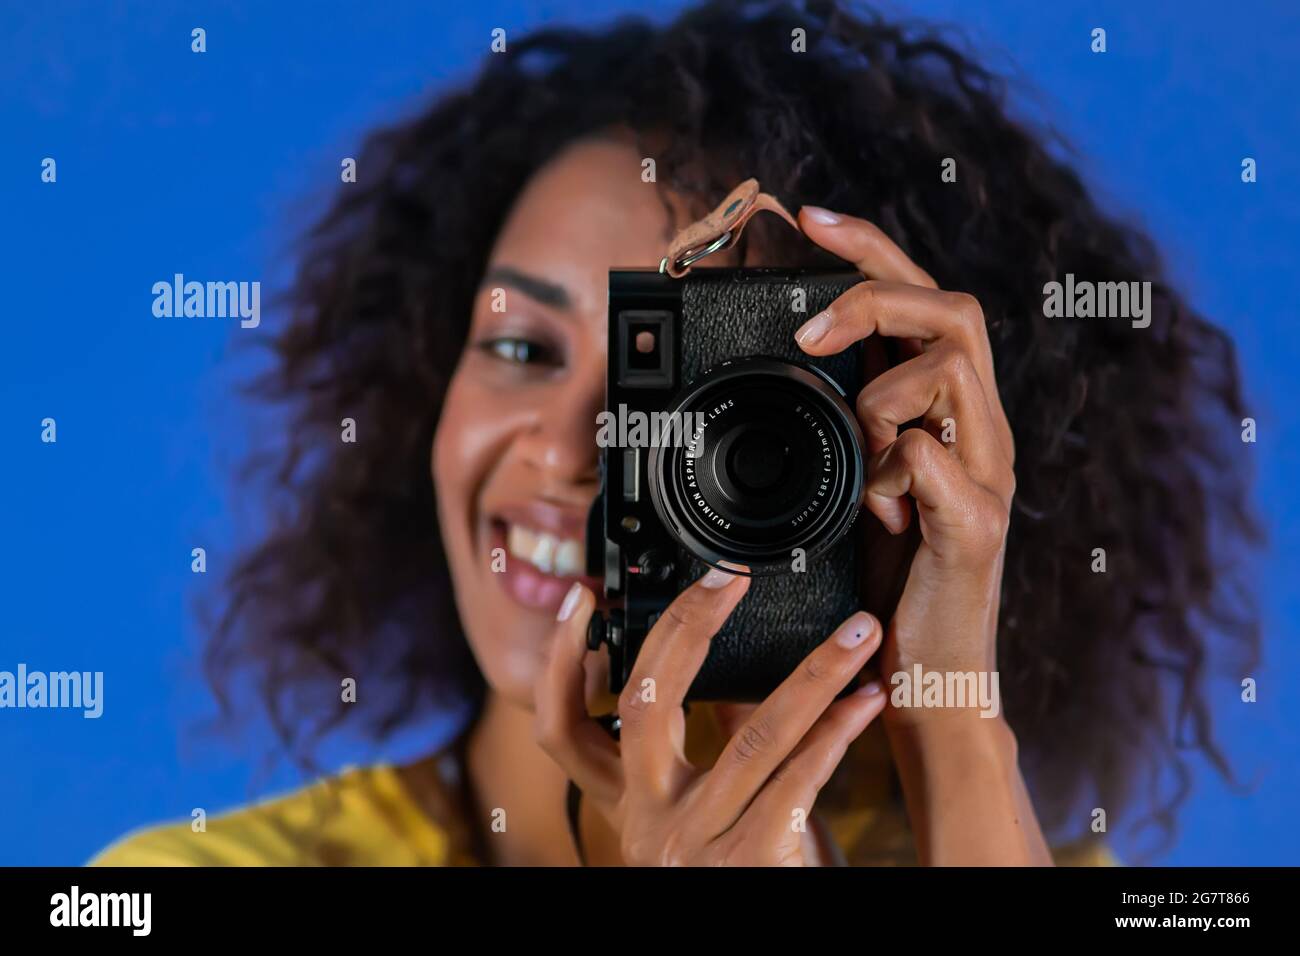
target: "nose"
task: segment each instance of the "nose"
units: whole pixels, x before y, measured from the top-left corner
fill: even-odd
[[[535,408],[528,430],[520,439],[519,447],[524,459],[530,467],[537,471],[545,484],[594,485],[597,479],[596,419],[604,404],[604,365],[598,369],[590,369],[579,375],[570,376],[557,393],[552,394]]]

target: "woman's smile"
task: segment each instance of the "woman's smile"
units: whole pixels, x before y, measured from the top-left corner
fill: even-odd
[[[585,511],[539,500],[496,509],[489,519],[487,541],[489,565],[500,585],[514,601],[525,608],[555,613],[568,590],[577,581],[598,592],[600,580],[586,574]]]

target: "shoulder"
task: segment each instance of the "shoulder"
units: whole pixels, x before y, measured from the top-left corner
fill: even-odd
[[[89,863],[94,866],[155,866],[446,865],[454,861],[447,829],[430,819],[407,791],[398,772],[387,764],[349,769],[286,794],[207,818],[202,825],[189,821],[152,826],[129,833],[96,855]]]
[[[1063,867],[1122,866],[1121,862],[1104,842],[1094,839],[1085,839],[1074,842],[1053,846],[1051,852],[1055,865]]]

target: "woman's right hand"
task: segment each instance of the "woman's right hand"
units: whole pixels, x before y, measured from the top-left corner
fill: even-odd
[[[710,641],[747,591],[750,579],[713,569],[674,599],[649,632],[618,702],[620,741],[614,741],[586,711],[584,665],[587,623],[595,605],[592,593],[578,584],[566,599],[549,648],[549,661],[536,691],[536,734],[539,744],[555,759],[620,836],[621,854],[626,865],[818,865],[821,861],[811,838],[813,804],[852,742],[883,709],[887,697],[878,683],[870,684],[841,699],[834,700],[878,648],[883,634],[878,620],[863,611],[851,616],[742,722],[711,769],[701,770],[686,760],[683,699],[707,655]]]

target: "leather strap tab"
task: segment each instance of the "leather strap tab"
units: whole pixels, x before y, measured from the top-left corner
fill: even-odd
[[[667,254],[661,262],[660,271],[678,279],[687,274],[694,263],[705,256],[731,247],[738,240],[745,225],[753,215],[764,210],[776,213],[794,229],[800,230],[796,220],[774,196],[761,192],[757,179],[751,178],[740,184],[708,215],[682,229],[670,243]]]

